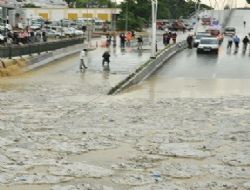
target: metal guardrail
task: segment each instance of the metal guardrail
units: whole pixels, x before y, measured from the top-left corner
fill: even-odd
[[[13,45],[2,47],[0,47],[0,58],[7,58],[11,59],[12,57],[16,57],[26,55],[31,55],[35,53],[39,54],[43,52],[53,51],[54,50],[63,48],[74,45],[80,44],[84,42],[84,38],[75,38],[73,39],[69,39],[51,42],[37,43],[21,45]]]

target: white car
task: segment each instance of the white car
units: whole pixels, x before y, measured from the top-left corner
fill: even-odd
[[[226,35],[233,36],[236,34],[236,28],[234,27],[226,27],[224,31],[225,36]]]
[[[38,24],[34,24],[30,26],[31,29],[36,30],[41,29],[41,25]]]
[[[68,29],[71,30],[76,36],[83,35],[85,33],[83,31],[75,29],[76,28],[71,27],[71,28]]]
[[[0,35],[0,44],[3,44],[5,42],[5,38],[1,33]]]
[[[75,36],[75,34],[74,30],[71,29],[73,28],[63,28],[63,31],[67,37],[71,37]]]
[[[202,32],[198,32],[195,37],[194,40],[193,45],[194,47],[198,47],[198,46],[200,42],[201,38],[207,37],[211,37],[211,34],[210,33]]]
[[[217,38],[212,37],[210,38],[201,38],[200,42],[197,48],[197,53],[202,53],[202,52],[206,53],[204,52],[209,53],[213,53],[218,54],[219,50],[219,42]]]
[[[47,36],[50,37],[60,38],[61,37],[65,37],[65,34],[62,32],[57,31],[49,29],[46,31]]]

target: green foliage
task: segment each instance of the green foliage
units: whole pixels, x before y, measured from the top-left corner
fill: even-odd
[[[35,5],[31,3],[27,3],[29,4],[24,4],[23,8],[40,8],[40,7]]]
[[[122,12],[119,17],[117,25],[119,29],[123,29],[124,30],[126,25],[126,21],[127,19],[128,30],[141,30],[144,26],[149,24],[151,19],[151,0],[126,0],[119,6],[122,10]],[[181,17],[185,18],[186,17],[195,12],[196,3],[192,0],[158,0],[158,13],[157,18],[160,19],[177,19]],[[206,8],[204,9],[209,9],[211,8],[205,5],[201,5],[201,9]]]
[[[76,3],[76,0],[65,0],[70,8],[74,7],[75,3]]]
[[[114,3],[111,2],[111,0],[67,0],[70,1],[75,1],[75,6],[78,8],[96,7],[100,8],[101,7],[107,7],[109,8],[114,7]]]

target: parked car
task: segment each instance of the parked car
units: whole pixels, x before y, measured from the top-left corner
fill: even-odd
[[[75,34],[73,35],[76,35],[77,36],[85,34],[84,33],[84,32],[80,30],[76,29],[72,27],[71,27],[67,29],[71,31]]]
[[[41,29],[41,25],[39,24],[32,24],[30,27],[30,29],[34,30],[38,30]]]
[[[205,37],[211,37],[211,34],[206,32],[197,32],[195,36],[193,45],[194,47],[198,47],[199,44],[201,39]]]
[[[209,53],[213,53],[218,54],[219,50],[219,42],[217,38],[211,37],[209,38],[203,38],[201,39],[199,44],[197,48],[197,52],[198,54],[204,52]]]
[[[234,27],[226,27],[224,31],[225,36],[226,35],[233,36],[236,34],[236,28]]]
[[[63,31],[66,37],[72,37],[76,35],[73,29],[71,28],[63,28]]]
[[[51,29],[47,29],[49,30],[46,30],[46,33],[48,37],[52,38],[56,38],[65,37],[65,34],[63,32],[59,32]]]
[[[0,44],[4,44],[5,42],[5,38],[1,33],[0,35]]]

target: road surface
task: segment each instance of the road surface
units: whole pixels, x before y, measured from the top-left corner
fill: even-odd
[[[195,49],[188,49],[176,55],[162,68],[149,79],[137,87],[141,90],[135,90],[134,92],[142,95],[150,90],[151,92],[161,96],[174,94],[172,95],[188,96],[201,95],[205,96],[209,95],[249,94],[249,90],[248,86],[250,77],[250,46],[246,52],[243,52],[241,43],[238,53],[235,53],[234,46],[231,51],[228,51],[226,47],[228,38],[226,37],[221,47],[220,48],[219,55],[203,54],[197,54]],[[229,22],[228,26],[236,27],[237,31],[237,34],[241,39],[250,32],[250,10],[235,10],[232,15],[231,19]],[[246,27],[243,26],[244,19],[247,23]]]

